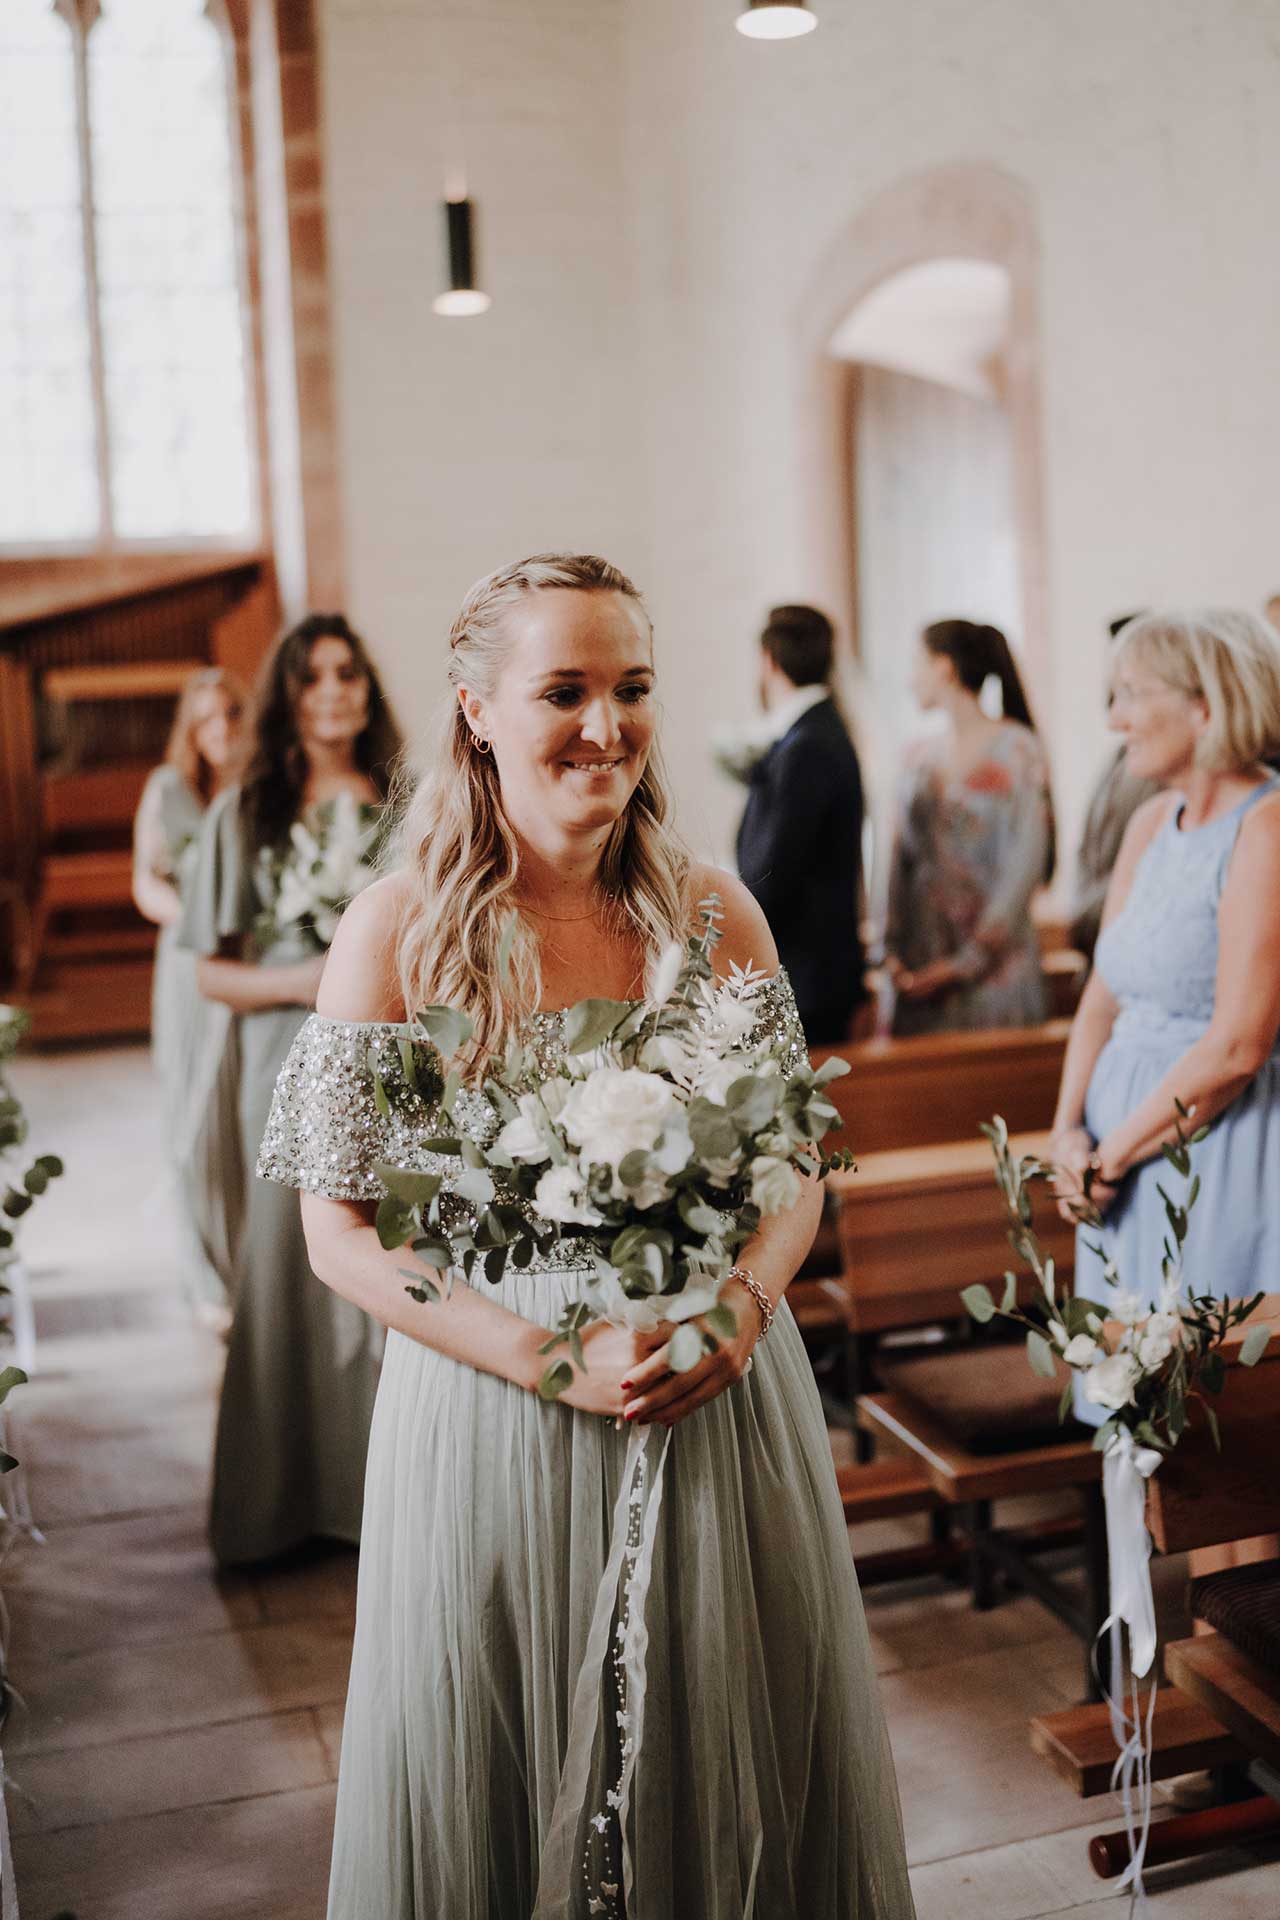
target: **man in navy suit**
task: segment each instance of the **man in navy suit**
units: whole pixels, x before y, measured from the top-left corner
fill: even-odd
[[[831,622],[819,610],[804,606],[774,607],[761,637],[761,692],[767,715],[767,748],[749,773],[749,796],[736,841],[740,876],[764,910],[791,979],[810,1043],[823,1045],[847,1039],[854,1013],[866,996],[858,919],[863,793],[858,757],[831,691],[834,634]]]

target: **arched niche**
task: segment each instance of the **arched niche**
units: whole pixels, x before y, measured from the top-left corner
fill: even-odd
[[[832,345],[858,308],[884,283],[937,260],[985,262],[1002,270],[1008,281],[1008,328],[1004,359],[1004,400],[1009,412],[1024,654],[1033,698],[1043,709],[1051,699],[1051,666],[1048,643],[1041,457],[1037,234],[1030,194],[1018,179],[988,163],[954,163],[902,179],[859,211],[833,241],[815,271],[800,309],[799,482],[808,574],[817,600],[831,607],[857,646],[850,386],[854,370]]]

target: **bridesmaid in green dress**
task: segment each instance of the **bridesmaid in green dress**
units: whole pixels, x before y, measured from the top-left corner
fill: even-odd
[[[785,1066],[805,1043],[765,918],[737,880],[691,862],[667,826],[667,791],[656,753],[651,625],[633,585],[592,556],[539,556],[477,583],[452,629],[451,700],[438,758],[405,817],[403,866],[366,891],[342,920],[318,1001],[283,1070],[258,1166],[267,1177],[298,1187],[315,1271],[337,1297],[390,1329],[369,1454],[354,1655],[344,1732],[329,1903],[330,1920],[907,1920],[913,1917],[894,1774],[824,1422],[802,1342],[783,1296],[813,1237],[822,1198],[815,1180],[791,1212],[769,1218],[740,1257],[755,1279],[726,1285],[738,1332],[689,1373],[668,1370],[666,1338],[596,1325],[583,1338],[588,1364],[557,1403],[538,1397],[542,1343],[581,1278],[563,1252],[492,1284],[457,1280],[447,1301],[417,1306],[373,1226],[379,1158],[460,1176],[460,1163],[435,1153],[436,1116],[404,1084],[405,1014],[429,1002],[464,1007],[477,1023],[467,1076],[512,1032],[526,1033],[543,1076],[564,1056],[562,1009],[586,996],[639,997],[655,954],[690,928],[697,900],[716,890],[725,904],[717,965],[757,963],[774,974],[760,994],[760,1022]],[[672,1428],[661,1493],[652,1492],[642,1702],[619,1674],[619,1571],[634,1517],[618,1504],[630,1443],[648,1460]],[[635,1755],[628,1786],[616,1787],[623,1750]]]
[[[182,689],[164,762],[149,775],[135,818],[133,896],[139,911],[160,928],[154,959],[152,1009],[152,1054],[161,1086],[161,1113],[166,1147],[175,1176],[188,1249],[184,1277],[196,1313],[223,1324],[239,1197],[224,1171],[234,1110],[224,1094],[235,1082],[227,1009],[205,1000],[197,987],[194,956],[177,944],[184,883],[190,878],[196,843],[206,808],[227,779],[236,749],[245,697],[237,681],[225,670],[213,667],[194,672]]]
[[[280,1067],[314,999],[339,910],[373,875],[398,733],[364,644],[341,616],[317,614],[285,633],[261,669],[243,778],[216,800],[203,825],[181,931],[182,943],[195,951],[200,989],[235,1015],[239,1063],[237,1152],[243,1168],[252,1168]],[[249,1179],[239,1244],[227,1362],[217,1424],[210,1525],[212,1549],[220,1566],[261,1561],[319,1537],[358,1542],[363,1462],[379,1367],[381,1331],[352,1305],[324,1294],[313,1282],[296,1206],[277,1189]]]

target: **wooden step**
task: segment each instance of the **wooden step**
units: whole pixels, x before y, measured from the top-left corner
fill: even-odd
[[[196,657],[174,660],[131,661],[47,669],[41,676],[40,690],[44,699],[62,704],[176,697],[189,677],[208,666],[208,662]]]
[[[105,907],[128,904],[132,899],[132,849],[122,848],[69,853],[48,853],[43,862],[41,891],[44,906],[48,913],[71,908]]]
[[[41,802],[46,840],[55,841],[62,835],[113,827],[129,829],[152,765],[151,761],[134,760],[62,773],[46,772],[41,784]]]
[[[1233,1734],[1246,1754],[1280,1769],[1280,1674],[1260,1667],[1223,1635],[1210,1634],[1170,1644],[1165,1650],[1165,1668],[1173,1682]]]
[[[125,926],[102,929],[78,929],[65,932],[51,930],[46,933],[42,946],[42,955],[50,964],[65,960],[89,960],[128,956],[151,956],[159,929],[149,923],[143,922],[136,926]]]
[[[847,1524],[938,1509],[942,1503],[922,1467],[913,1459],[891,1458],[882,1461],[837,1467],[837,1480]]]
[[[1083,1705],[1033,1718],[1030,1723],[1031,1745],[1082,1798],[1109,1792],[1117,1751],[1106,1704]],[[1153,1723],[1153,1778],[1159,1780],[1185,1773],[1239,1763],[1244,1756],[1241,1746],[1217,1717],[1199,1702],[1174,1686],[1164,1686],[1157,1693]]]
[[[90,1039],[96,1043],[127,1038],[145,1038],[150,1030],[152,966],[149,959],[131,958],[70,961],[59,964],[50,983],[18,998],[32,1017],[32,1043],[38,1048],[47,1044]]]

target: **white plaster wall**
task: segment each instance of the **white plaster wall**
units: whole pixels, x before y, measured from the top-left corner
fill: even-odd
[[[741,41],[721,0],[640,0],[628,10],[633,152],[651,160],[630,182],[649,288],[656,600],[663,622],[697,644],[701,693],[677,727],[685,792],[714,834],[728,832],[736,797],[703,770],[699,732],[710,704],[750,698],[739,663],[763,605],[812,591],[798,467],[796,374],[805,295],[830,245],[859,210],[905,175],[959,161],[992,161],[1026,183],[1039,221],[1043,438],[1052,682],[1039,684],[1067,836],[1102,748],[1099,680],[1105,618],[1151,600],[1260,599],[1280,577],[1280,247],[1275,244],[1275,183],[1280,177],[1280,7],[1267,0],[986,0],[817,0],[821,28],[804,40],[774,45]]]
[[[568,547],[600,551],[639,576],[648,570],[635,426],[640,399],[627,361],[633,309],[623,207],[621,0],[341,0],[319,0],[340,452],[350,609],[386,669],[403,721],[421,735],[442,694],[447,630],[464,591],[479,574],[535,551]],[[430,312],[443,275],[440,200],[461,154],[478,207],[482,273],[494,305],[481,319],[445,321]]]
[[[904,176],[962,161],[990,161],[1025,184],[1039,222],[1043,458],[1052,667],[1039,682],[1068,837],[1102,748],[1099,678],[1105,618],[1151,600],[1229,598],[1254,603],[1280,582],[1280,253],[1273,230],[1280,152],[1280,6],[1268,0],[819,0],[820,31],[792,44],[747,43],[732,31],[733,0],[321,0],[338,377],[352,612],[367,624],[411,719],[431,706],[443,628],[464,586],[483,568],[546,543],[598,546],[650,587],[667,687],[668,737],[689,837],[726,846],[739,797],[710,770],[705,741],[712,719],[751,709],[754,635],[766,604],[817,592],[802,500],[798,419],[806,291],[849,221]],[[492,313],[475,324],[433,321],[439,185],[444,165],[440,65],[464,71],[470,182],[480,201]]]

